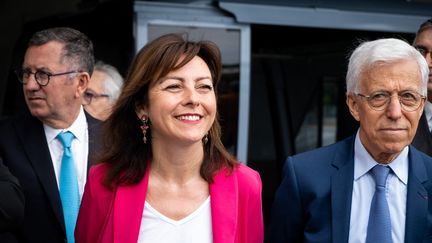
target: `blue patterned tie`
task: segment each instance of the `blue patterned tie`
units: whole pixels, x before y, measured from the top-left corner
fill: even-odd
[[[64,219],[66,229],[67,243],[74,243],[74,234],[75,226],[79,209],[80,199],[77,178],[71,148],[71,143],[75,136],[70,132],[65,132],[63,133],[59,133],[57,137],[63,145],[64,149],[61,165],[60,176],[60,195],[62,204]]]
[[[386,195],[386,183],[387,177],[391,169],[387,166],[376,165],[371,171],[376,183],[376,188],[375,193],[373,197],[370,210],[369,221],[367,230],[367,234],[366,243],[392,243],[391,232],[391,223],[389,209],[387,202]]]

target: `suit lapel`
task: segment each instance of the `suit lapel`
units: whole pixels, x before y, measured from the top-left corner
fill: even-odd
[[[353,186],[354,166],[354,155],[353,151],[354,145],[353,146],[354,139],[350,139],[344,144],[346,148],[341,150],[335,155],[335,159],[332,165],[338,170],[331,176],[331,194],[332,216],[332,229],[333,243],[346,242],[348,241],[350,220],[350,216]]]
[[[22,120],[23,124],[17,124],[15,128],[18,136],[24,148],[24,152],[27,156],[43,188],[54,211],[55,215],[63,229],[65,229],[61,204],[56,178],[51,158],[42,123],[34,117],[29,116]],[[20,129],[24,127],[27,129]],[[35,145],[39,145],[36,148]]]
[[[427,120],[425,113],[424,111],[419,121],[417,131],[413,140],[412,143],[417,149],[429,155],[432,155],[432,137]]]
[[[409,166],[409,170],[407,194],[405,238],[405,243],[414,243],[423,241],[423,234],[419,234],[419,232],[424,232],[427,222],[428,198],[428,194],[426,190],[422,184],[427,181],[427,177],[426,170],[423,159],[415,149],[410,145]]]
[[[213,240],[214,243],[231,243],[235,242],[235,234],[237,225],[238,199],[238,186],[235,172],[229,176],[227,176],[227,170],[222,170],[215,175],[214,182],[210,185],[211,205]]]
[[[147,169],[144,177],[138,184],[123,186],[119,186],[116,193],[114,205],[114,221],[113,226],[114,238],[114,242],[131,243],[136,243],[138,240],[138,236],[142,218],[149,177],[149,169]]]
[[[88,165],[87,163],[88,168],[86,169],[90,170],[88,169],[98,161],[95,161],[99,151],[101,151],[102,144],[101,143],[102,140],[100,136],[101,136],[101,126],[102,122],[94,118],[86,112],[85,112],[88,128],[88,140],[89,138],[88,145],[89,145],[88,152]]]

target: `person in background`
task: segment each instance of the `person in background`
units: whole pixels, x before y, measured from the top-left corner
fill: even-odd
[[[20,242],[45,242],[56,243],[65,242],[74,243],[73,234],[80,201],[86,181],[88,167],[93,163],[89,158],[93,156],[95,145],[99,136],[98,131],[98,121],[85,114],[82,104],[82,98],[94,66],[93,46],[91,41],[82,33],[74,29],[63,27],[57,27],[39,31],[34,34],[29,41],[21,68],[16,71],[18,79],[22,84],[24,96],[29,112],[0,121],[0,155],[13,175],[17,177],[22,187],[26,201],[23,225],[14,235]]]
[[[1,197],[0,202],[0,242],[5,243],[16,242],[9,233],[14,231],[18,229],[22,222],[24,218],[24,209],[25,201],[22,189],[16,177],[13,176],[8,169],[3,163],[2,159],[0,157],[0,193]]]
[[[429,69],[424,57],[413,47],[404,41],[390,38],[364,42],[355,49],[349,60],[346,82],[347,87],[346,102],[353,117],[359,122],[360,126],[355,135],[332,145],[289,157],[284,168],[285,176],[276,193],[271,218],[271,242],[328,242],[407,243],[430,242],[432,233],[432,203],[429,198],[432,193],[432,158],[420,152],[410,144],[415,134],[425,104]]]
[[[219,49],[214,43],[206,41],[193,42],[175,34],[166,34],[152,41],[140,50],[130,66],[123,90],[113,110],[104,127],[105,145],[100,164],[91,169],[78,219],[75,235],[78,242],[111,242],[134,243],[138,242],[191,243],[203,243],[210,242],[219,243],[234,242],[263,243],[263,220],[261,200],[261,180],[257,172],[238,162],[228,153],[221,142],[221,130],[217,117],[217,85],[221,76],[221,58]]]
[[[88,86],[84,94],[84,101],[83,103],[85,111],[95,118],[102,121],[106,120],[111,113],[112,107],[117,99],[120,93],[123,82],[123,78],[114,66],[105,63],[101,61],[96,61],[93,74],[90,79]]]
[[[432,73],[429,73],[427,88],[428,92],[423,114],[420,119],[416,134],[414,138],[412,143],[416,148],[432,157],[432,132],[431,134],[432,126]],[[422,54],[428,64],[429,72],[432,68],[432,19],[429,19],[420,25],[413,43],[413,46]]]

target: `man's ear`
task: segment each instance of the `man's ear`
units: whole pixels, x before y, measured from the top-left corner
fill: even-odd
[[[358,121],[360,120],[359,113],[359,104],[357,101],[357,96],[356,98],[354,94],[351,94],[347,93],[346,96],[346,102],[350,111],[350,112],[354,119]]]
[[[81,72],[78,76],[78,82],[76,94],[77,98],[81,98],[83,94],[87,88],[90,78],[90,77],[89,73],[85,72]]]

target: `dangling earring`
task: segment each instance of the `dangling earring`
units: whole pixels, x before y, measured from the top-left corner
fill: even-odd
[[[148,122],[148,117],[146,115],[142,115],[141,120],[141,122],[144,124],[139,127],[141,128],[143,135],[143,141],[145,145],[147,142],[146,134],[147,132],[148,127],[149,129]]]
[[[203,143],[206,144],[207,144],[208,140],[208,134],[206,134],[203,139]]]

